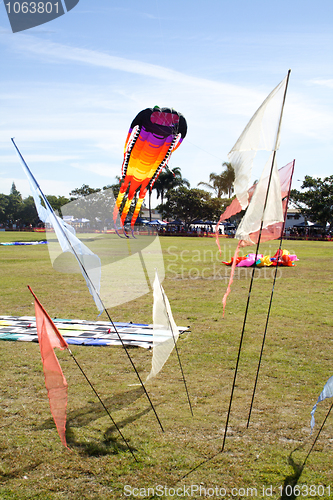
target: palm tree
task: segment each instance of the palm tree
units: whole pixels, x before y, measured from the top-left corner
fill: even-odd
[[[228,190],[229,191],[225,194],[228,194],[228,198],[231,198],[232,195],[234,190],[233,184],[235,180],[235,172],[233,167],[231,163],[229,162],[224,162],[221,167],[225,167],[226,170],[222,173],[223,176],[225,181],[225,185]]]
[[[235,173],[231,163],[225,162],[221,165],[227,169],[220,174],[211,173],[209,177],[209,183],[203,182],[198,183],[198,187],[201,185],[209,188],[214,190],[218,198],[222,198],[222,195],[225,194],[230,198],[233,192],[233,183],[235,179]]]
[[[156,191],[157,195],[157,200],[161,195],[161,205],[164,201],[164,197],[169,190],[182,186],[191,186],[188,180],[182,177],[181,171],[180,167],[175,167],[170,170],[167,166],[161,173],[154,183],[153,187]]]

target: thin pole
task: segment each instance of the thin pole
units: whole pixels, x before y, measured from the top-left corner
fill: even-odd
[[[134,370],[136,374],[148,400],[157,420],[162,431],[163,432],[165,431],[164,430],[161,422],[158,416],[154,406],[150,398],[145,386],[129,353],[116,327],[107,310],[104,308],[105,311],[119,339]]]
[[[83,375],[95,394],[98,399],[106,412],[110,418],[113,424],[122,438],[133,457],[136,462],[138,462],[131,448],[128,443],[117,424],[116,423],[102,400],[94,387],[90,381],[82,368],[76,359],[72,352],[68,346],[68,351]]]
[[[255,271],[257,258],[261,237],[263,226],[263,219],[267,204],[269,191],[271,182],[276,153],[278,145],[279,137],[281,126],[284,107],[285,103],[288,84],[291,71],[289,69],[287,76],[285,89],[283,99],[280,116],[275,145],[270,172],[266,194],[261,222],[255,256],[255,261],[253,267],[251,279],[249,289],[243,324],[240,340],[234,376],[230,398],[229,405],[225,427],[223,440],[221,452],[223,452],[225,444],[228,426],[231,410],[234,391],[236,383],[238,368],[242,346],[244,336],[245,328],[247,317]]]
[[[164,431],[162,425],[155,409],[140,376],[128,351],[118,331],[105,306],[89,275],[86,270],[84,265],[81,261],[70,241],[66,233],[56,217],[55,216],[55,220],[62,233],[65,237],[70,247],[78,262],[82,272],[86,278],[89,282],[92,288],[96,294],[109,320],[115,331],[122,346],[125,351],[128,358],[138,378],[148,400],[159,424],[163,433]],[[12,141],[23,163],[27,169],[35,183],[45,204],[52,213],[54,212],[50,204],[45,196],[36,180],[30,170],[18,148],[15,143],[14,139],[12,137]]]
[[[221,452],[223,452],[225,444],[228,426],[231,410],[233,398],[237,375],[242,346],[247,318],[250,301],[256,266],[257,257],[259,249],[263,225],[263,218],[262,218],[256,249],[255,255],[255,259],[252,271],[251,279],[249,289],[244,317],[237,358],[232,387],[230,398],[229,405],[225,427],[223,442]],[[276,151],[274,151],[272,162],[272,165],[270,173],[264,206],[263,213],[264,214],[266,207],[271,180]]]
[[[103,407],[109,416],[112,422],[118,431],[120,435],[126,444],[129,450],[133,456],[136,462],[137,460],[128,443],[122,433],[104,404],[97,392],[90,381],[80,365],[71,351],[68,345],[64,340],[61,335],[58,331],[49,315],[29,285],[28,284],[28,288],[40,308],[42,309],[43,313],[54,328],[60,337],[65,343],[67,349],[77,365],[87,381],[101,403]]]
[[[174,333],[172,327],[169,315],[166,304],[165,295],[161,283],[159,282],[165,308],[168,319],[169,325],[170,330],[171,330],[174,342],[175,349],[177,354],[179,364],[186,392],[191,414],[193,417],[193,412],[192,405],[190,399],[186,381],[178,349]]]
[[[183,380],[188,401],[192,417],[193,417],[193,411],[191,402],[190,398],[186,381],[182,365],[178,349],[175,339],[174,337],[175,347],[175,348],[177,355],[179,364]]]
[[[250,300],[251,292],[254,279],[254,275],[256,267],[253,267],[252,272],[248,295],[245,313],[244,317],[242,330],[239,345],[237,358],[232,387],[229,403],[229,406],[225,426],[223,442],[221,452],[223,452],[225,444],[228,426],[231,410],[233,398],[234,390],[235,388],[238,368],[244,335],[247,316]],[[257,246],[256,255],[258,248],[258,244]]]
[[[302,468],[303,469],[309,456],[313,449],[316,443],[329,415],[333,407],[333,403],[332,403],[321,426],[313,443],[303,463]]]
[[[269,305],[266,320],[261,349],[257,370],[253,391],[250,407],[247,424],[247,429],[249,426],[252,411],[255,394],[259,375],[265,342],[270,315],[271,308],[274,292],[277,274],[279,258],[282,247],[283,235],[285,227],[287,213],[292,181],[294,170],[295,160],[294,160],[291,174],[287,197],[284,217],[284,221],[281,229],[279,250],[278,251],[278,257],[275,270],[273,283],[271,293]]]

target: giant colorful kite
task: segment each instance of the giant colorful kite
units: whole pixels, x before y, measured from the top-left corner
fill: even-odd
[[[121,225],[124,226],[132,201],[140,187],[139,196],[131,221],[132,229],[136,221],[143,201],[148,189],[151,189],[155,181],[164,167],[168,164],[171,154],[179,147],[187,132],[187,124],[185,118],[179,113],[173,109],[156,107],[140,111],[131,124],[125,145],[122,169],[122,177],[123,181],[116,202],[113,215],[115,225],[124,198],[127,191],[127,199],[124,205],[121,216]]]

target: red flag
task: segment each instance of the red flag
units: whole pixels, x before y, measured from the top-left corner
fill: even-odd
[[[57,358],[53,349],[56,347],[62,350],[67,348],[68,345],[30,287],[28,287],[35,299],[35,310],[37,331],[45,378],[45,383],[48,393],[51,412],[59,434],[62,444],[68,448],[65,435],[66,421],[67,393],[67,389],[68,385],[64,376]]]

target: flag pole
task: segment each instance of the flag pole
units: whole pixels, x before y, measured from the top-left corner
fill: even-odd
[[[88,280],[91,286],[99,300],[111,324],[114,329],[121,344],[136,374],[148,400],[158,422],[163,433],[164,431],[163,427],[146,389],[131,357],[111,317],[108,312],[85,267],[71,243],[66,233],[56,217],[55,218],[56,222],[76,258],[83,273],[86,280]],[[35,183],[44,202],[51,212],[54,213],[54,212],[51,206],[36,180],[30,170],[18,148],[13,138],[10,138],[22,162],[28,171]]]
[[[332,403],[329,409],[321,426],[313,443],[305,459],[301,468],[303,470],[304,467],[308,458],[312,451],[316,443],[323,428],[326,422],[333,407],[333,403]]]
[[[83,375],[95,394],[98,399],[111,420],[116,429],[122,438],[133,457],[136,462],[138,462],[129,444],[118,426],[107,408],[97,392],[95,388],[88,378],[84,371],[80,365],[72,352],[68,346],[68,351]]]
[[[168,318],[169,327],[172,333],[172,335],[176,352],[182,376],[189,405],[192,417],[193,417],[193,411],[191,401],[189,395],[188,389],[184,373],[179,353],[174,333],[172,327],[168,311],[166,305],[165,294],[162,287],[161,283],[159,282],[161,292],[163,299],[164,304],[166,313]]]
[[[288,70],[285,88],[281,110],[278,128],[276,138],[275,146],[273,154],[272,162],[269,179],[266,194],[261,223],[258,239],[255,258],[254,269],[256,268],[256,262],[260,244],[261,237],[263,226],[263,219],[267,204],[269,191],[271,182],[274,164],[278,147],[280,133],[281,129],[283,114],[286,98],[291,69]]]
[[[283,112],[286,99],[287,90],[291,71],[290,68],[288,71],[283,99],[282,103],[280,116],[273,155],[271,168],[270,173],[263,210],[263,214],[261,222],[257,245],[256,247],[255,260],[253,266],[247,301],[244,317],[237,358],[233,381],[228,410],[226,422],[224,432],[224,436],[221,451],[223,453],[225,444],[228,427],[232,405],[233,396],[235,387],[240,357],[245,330],[246,323],[250,300],[256,267],[257,256],[258,254],[261,237],[263,226],[263,218],[266,208],[273,170],[278,144],[282,121]]]
[[[247,429],[249,426],[250,420],[253,406],[256,389],[259,375],[265,342],[270,315],[271,308],[274,292],[277,275],[278,265],[280,254],[282,247],[283,236],[285,227],[287,214],[288,206],[290,195],[292,180],[294,171],[295,159],[293,163],[288,192],[285,209],[284,220],[281,230],[280,239],[280,243],[278,251],[278,256],[274,276],[269,305],[267,314],[265,327],[263,336],[261,350],[257,370],[253,391],[249,413],[248,418],[247,425]]]
[[[53,321],[33,291],[28,284],[28,288],[31,293],[41,309],[57,333],[59,337],[63,340],[66,345],[66,349],[67,349],[77,365],[87,381],[97,397],[110,418],[113,424],[122,438],[132,455],[136,462],[138,462],[133,452],[124,436],[110,413],[101,399],[99,395],[90,381],[80,365],[71,351],[66,341],[65,341],[55,325]]]

